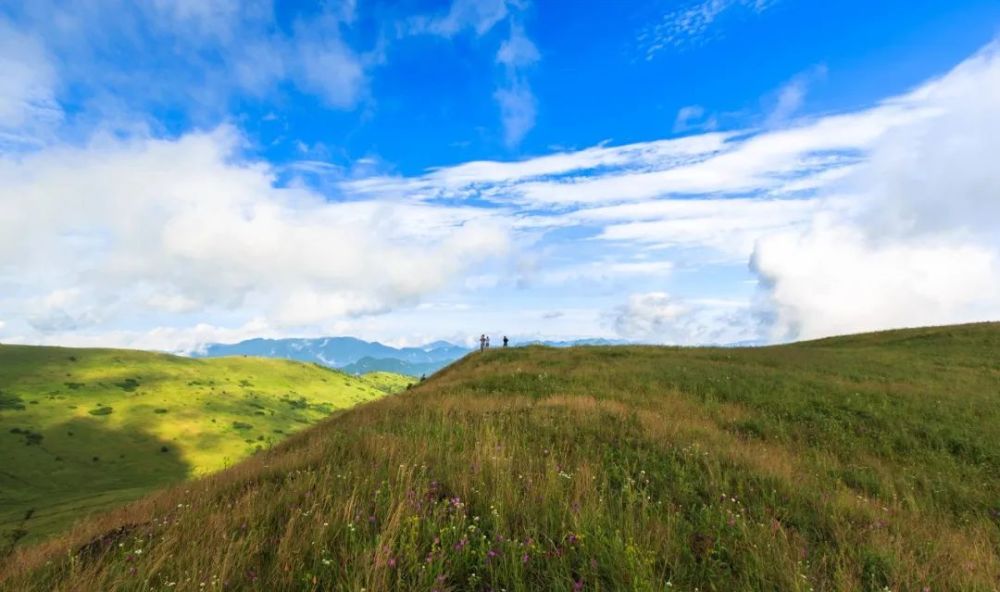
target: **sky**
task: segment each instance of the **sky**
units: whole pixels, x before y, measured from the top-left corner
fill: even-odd
[[[350,335],[397,345],[415,345],[441,339],[468,344],[484,332],[520,340],[596,337],[680,345],[772,343],[907,326],[1000,320],[1000,5],[994,0],[708,0],[592,2],[553,0],[424,0],[299,2],[274,0],[0,1],[0,342],[129,347],[190,353],[208,343],[263,337]]]

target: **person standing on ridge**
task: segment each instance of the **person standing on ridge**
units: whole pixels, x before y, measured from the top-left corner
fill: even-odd
[[[480,351],[483,352],[487,346],[487,339],[485,335],[486,334],[482,334],[480,338]]]
[[[488,349],[490,348],[490,340],[489,336],[486,336],[485,348]]]
[[[507,336],[503,336],[503,348],[507,348],[508,346],[508,338]]]

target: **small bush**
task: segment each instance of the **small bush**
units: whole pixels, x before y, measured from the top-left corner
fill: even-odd
[[[17,396],[5,394],[0,390],[0,410],[24,410],[25,406],[23,400]]]
[[[162,453],[166,453],[169,451],[168,447],[164,445],[165,446],[161,446],[160,451]]]
[[[159,414],[163,414],[168,413],[168,409],[164,408],[156,408],[158,409],[154,409],[154,413]]]
[[[232,425],[234,429],[241,430],[248,430],[254,427],[250,424],[238,421],[234,421]]]
[[[90,415],[99,416],[109,415],[113,412],[113,408],[109,406],[101,406],[91,410],[88,412]]]
[[[118,388],[128,392],[131,392],[136,390],[140,384],[136,379],[132,378],[127,378],[123,381],[115,384]]]

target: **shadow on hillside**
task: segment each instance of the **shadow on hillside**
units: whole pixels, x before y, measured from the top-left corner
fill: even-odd
[[[6,501],[0,509],[0,558],[20,543],[37,541],[67,528],[75,522],[96,512],[108,510],[138,498],[154,489],[186,479],[192,470],[175,448],[174,443],[160,438],[135,425],[113,426],[104,418],[75,418],[43,429],[17,428],[18,432],[6,430],[0,437],[0,443],[5,448],[0,469],[0,498]]]

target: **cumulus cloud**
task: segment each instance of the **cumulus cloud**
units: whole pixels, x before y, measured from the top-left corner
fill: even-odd
[[[941,78],[922,87],[900,100],[919,105],[928,115],[892,129],[876,141],[866,162],[842,183],[854,192],[850,208],[826,212],[806,228],[761,237],[753,254],[753,269],[759,274],[776,315],[775,338],[809,338],[847,332],[1000,318],[1000,171],[993,163],[1000,146],[1000,114],[995,105],[1000,92],[1000,53],[994,44]]]
[[[192,133],[174,140],[101,138],[84,147],[61,147],[0,159],[0,275],[15,283],[22,296],[19,310],[39,332],[61,332],[99,327],[107,320],[135,320],[151,309],[180,315],[193,310],[267,317],[274,326],[297,326],[351,315],[371,314],[414,303],[443,288],[476,263],[507,253],[509,224],[501,212],[413,203],[368,201],[330,202],[306,189],[276,187],[273,172],[265,163],[240,158],[241,136],[226,126],[209,133]]]

